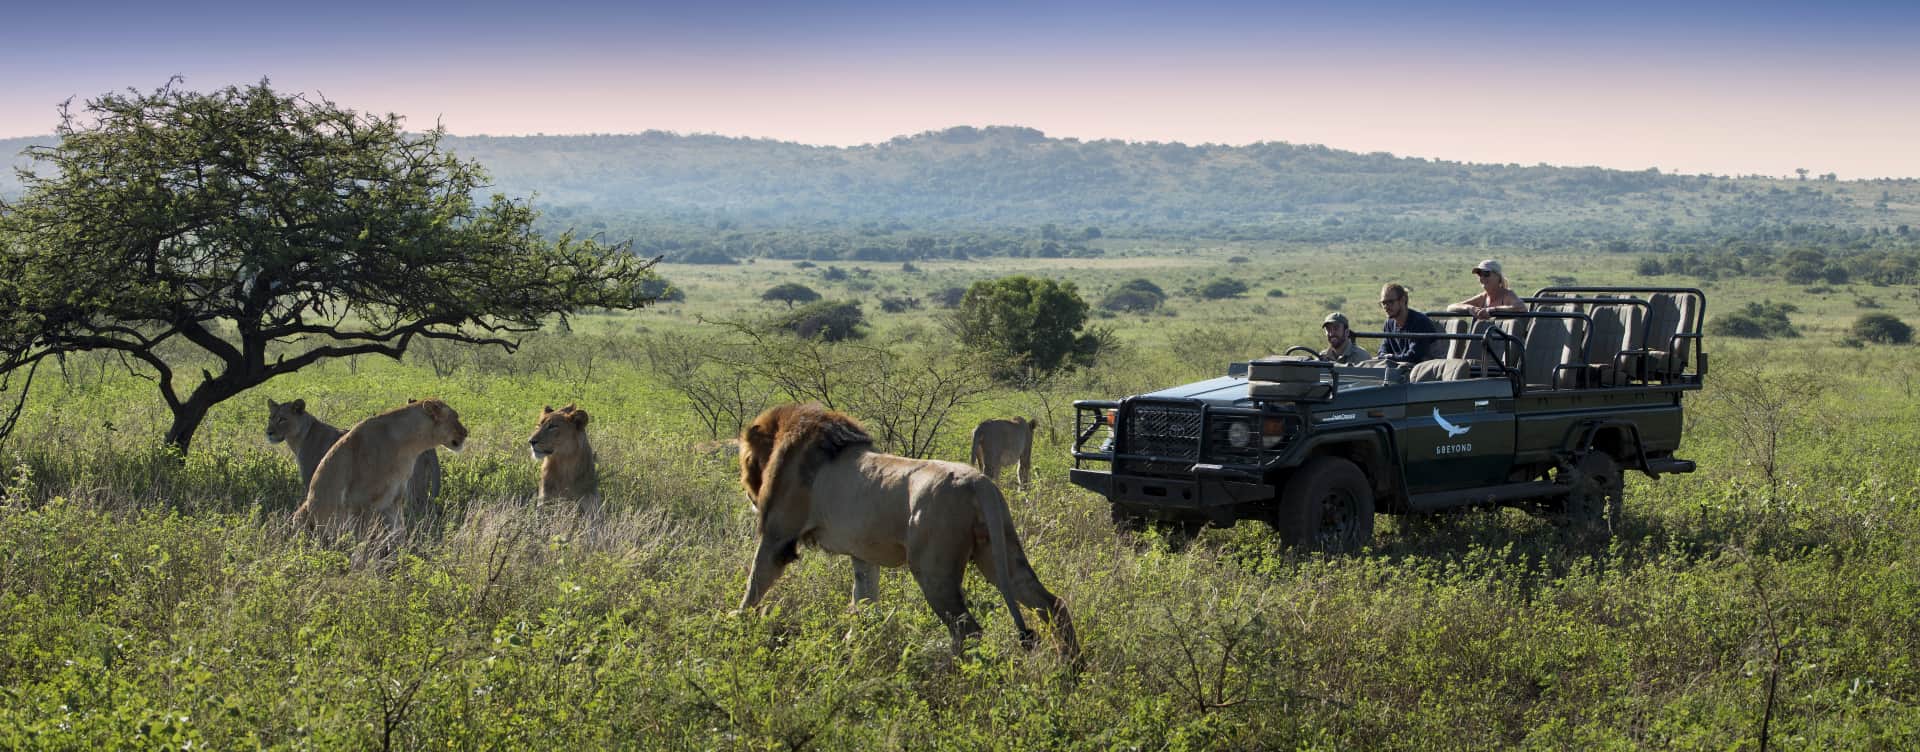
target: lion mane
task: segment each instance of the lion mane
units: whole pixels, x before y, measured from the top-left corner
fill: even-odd
[[[853,418],[812,403],[777,406],[760,414],[742,433],[740,447],[741,484],[757,510],[758,544],[742,609],[755,608],[803,544],[855,559],[855,600],[877,597],[873,567],[908,567],[932,608],[949,630],[956,650],[982,631],[967,607],[962,586],[969,563],[1002,593],[1024,645],[1032,646],[1037,638],[1026,624],[1020,607],[1031,608],[1053,626],[1063,654],[1078,659],[1078,646],[1065,605],[1042,585],[1023,552],[1005,500],[995,484],[975,468],[960,463],[902,457],[874,451],[872,437]]]

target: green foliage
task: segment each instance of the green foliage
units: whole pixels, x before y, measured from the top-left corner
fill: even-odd
[[[865,321],[860,302],[823,300],[796,309],[776,319],[773,324],[775,328],[788,331],[804,339],[820,338],[830,342],[849,340],[862,336]]]
[[[148,373],[175,417],[165,439],[184,452],[209,407],[270,379],[330,358],[366,354],[398,357],[419,337],[512,345],[504,336],[537,329],[546,317],[587,307],[629,309],[649,303],[650,262],[564,234],[552,242],[533,234],[533,209],[499,195],[482,204],[473,197],[489,180],[480,167],[441,150],[442,131],[407,134],[396,116],[377,117],[277,92],[264,83],[201,94],[168,85],[150,93],[111,93],[87,102],[85,115],[64,111],[57,144],[30,150],[38,166],[23,173],[25,194],[0,212],[0,308],[0,374],[32,367],[45,358],[100,349],[119,352]]]
[[[1792,338],[1800,336],[1787,315],[1800,309],[1791,303],[1749,302],[1741,309],[1719,316],[1708,322],[1707,333],[1717,336],[1764,339],[1769,338]]]
[[[1100,305],[1102,309],[1119,312],[1144,313],[1157,309],[1164,303],[1166,294],[1160,287],[1151,281],[1143,278],[1135,278],[1125,282],[1102,298]]]
[[[1912,327],[1891,314],[1879,313],[1863,314],[1854,321],[1850,329],[1851,336],[1866,342],[1885,344],[1906,344],[1912,341]]]
[[[1046,649],[1022,651],[992,586],[970,574],[965,592],[986,633],[957,657],[908,572],[885,571],[878,603],[849,610],[847,560],[805,546],[760,613],[735,614],[755,533],[734,460],[689,451],[711,429],[650,361],[720,354],[694,380],[740,397],[711,433],[732,434],[740,413],[792,397],[765,378],[812,382],[890,441],[951,461],[967,458],[967,429],[983,418],[1038,414],[1035,399],[1113,398],[1179,383],[1187,352],[1218,376],[1220,362],[1318,338],[1316,300],[1372,292],[1328,260],[1405,265],[1407,280],[1451,277],[1459,260],[1358,249],[1285,261],[1296,305],[1202,306],[1181,316],[1126,319],[1124,353],[1041,391],[989,389],[939,422],[919,405],[978,385],[931,310],[878,318],[863,341],[830,344],[751,327],[759,344],[705,322],[755,309],[787,265],[682,268],[693,302],[636,314],[578,313],[571,334],[531,333],[516,352],[438,342],[458,366],[443,376],[422,356],[331,360],[274,382],[276,399],[300,397],[337,424],[374,413],[402,394],[438,394],[457,406],[474,434],[467,452],[447,455],[442,517],[416,524],[405,542],[320,544],[286,529],[300,477],[285,449],[261,443],[259,400],[233,400],[212,410],[195,453],[183,459],[152,438],[167,415],[109,353],[78,353],[42,373],[19,430],[0,452],[0,749],[505,748],[604,749],[1755,749],[1772,676],[1772,741],[1781,748],[1910,749],[1920,742],[1913,688],[1919,687],[1920,541],[1920,348],[1878,348],[1863,369],[1833,367],[1859,357],[1824,335],[1784,346],[1719,338],[1704,390],[1686,396],[1688,426],[1677,455],[1700,461],[1699,473],[1628,480],[1626,515],[1611,544],[1596,544],[1513,508],[1427,518],[1382,517],[1372,553],[1333,559],[1292,553],[1260,522],[1203,531],[1176,549],[1159,533],[1115,533],[1103,499],[1064,481],[1073,460],[1044,430],[1072,425],[1043,417],[1032,488],[1009,496],[1025,556],[1077,619],[1086,665],[1071,668]],[[570,400],[590,408],[607,509],[600,517],[527,501],[537,474],[524,442],[542,403]],[[925,278],[878,272],[872,283],[899,294],[1030,269],[1032,261],[927,264]],[[1081,286],[1099,290],[1139,273],[1203,279],[1227,252],[1074,271]],[[1521,260],[1596,284],[1621,284],[1620,258],[1571,253]],[[1798,299],[1794,320],[1809,332],[1839,333],[1861,312],[1838,298]],[[1791,293],[1779,280],[1736,279],[1715,286],[1710,311]],[[1250,279],[1277,279],[1258,243]],[[1881,295],[1897,313],[1909,296]]]
[[[1220,278],[1209,281],[1199,290],[1199,294],[1203,299],[1212,300],[1235,298],[1244,296],[1249,288],[1246,282],[1233,278]]]
[[[790,309],[795,303],[810,303],[820,300],[820,294],[804,284],[790,282],[778,285],[767,290],[761,294],[760,299],[764,301],[774,301],[785,302]]]
[[[1089,306],[1080,298],[1074,283],[1020,275],[973,283],[953,316],[954,328],[963,345],[995,362],[997,379],[1041,378],[1062,370],[1090,364],[1102,346],[1100,332],[1084,331]]]

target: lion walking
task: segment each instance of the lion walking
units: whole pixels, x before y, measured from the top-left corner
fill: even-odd
[[[991,480],[974,468],[960,463],[899,457],[874,451],[866,431],[852,418],[814,404],[777,406],[762,413],[741,435],[742,484],[759,512],[759,541],[742,609],[756,607],[805,542],[829,553],[848,555],[856,560],[856,598],[860,594],[862,568],[907,566],[935,613],[949,629],[956,650],[982,630],[966,605],[962,584],[969,562],[1002,593],[1023,644],[1031,646],[1035,639],[1019,607],[1031,608],[1053,625],[1064,655],[1077,656],[1078,644],[1065,604],[1043,586],[1021,547],[1005,498]]]

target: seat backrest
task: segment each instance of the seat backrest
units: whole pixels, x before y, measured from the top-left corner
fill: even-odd
[[[1439,355],[1444,359],[1458,359],[1467,357],[1468,340],[1447,340],[1444,352]],[[1449,317],[1444,320],[1443,332],[1454,334],[1463,334],[1469,331],[1470,320],[1464,317]]]
[[[1630,305],[1595,304],[1591,312],[1592,326],[1588,333],[1588,363],[1598,365],[1607,365],[1612,363],[1619,352],[1627,347],[1628,318],[1635,307]]]
[[[1568,318],[1538,318],[1529,323],[1522,370],[1524,383],[1531,385],[1553,385],[1556,368],[1563,363],[1574,363],[1580,360],[1579,345],[1583,327],[1579,320]]]
[[[1647,319],[1642,347],[1657,351],[1666,351],[1672,348],[1672,340],[1682,324],[1683,316],[1681,305],[1682,296],[1671,293],[1655,293],[1649,297]]]

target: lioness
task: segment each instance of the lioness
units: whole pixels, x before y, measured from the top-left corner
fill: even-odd
[[[981,422],[972,433],[971,463],[997,483],[1003,469],[1017,464],[1019,485],[1023,488],[1029,485],[1031,477],[1031,448],[1036,423],[1025,417],[1015,417],[1010,419],[992,419]]]
[[[797,558],[800,542],[855,558],[857,580],[863,566],[908,567],[937,616],[948,626],[956,650],[982,630],[966,606],[961,583],[969,561],[1002,592],[1024,645],[1034,643],[1019,606],[1030,606],[1055,626],[1064,655],[1077,656],[1078,644],[1065,605],[1044,588],[1022,551],[1005,499],[991,480],[972,467],[958,463],[900,457],[873,451],[870,437],[854,419],[815,404],[778,406],[762,413],[742,432],[740,453],[741,481],[758,511],[759,542],[742,608],[755,608],[786,566]]]
[[[269,443],[285,442],[294,455],[301,474],[303,488],[310,484],[313,473],[326,453],[345,432],[308,413],[303,398],[281,404],[268,397],[269,417],[265,435]],[[413,509],[430,508],[432,499],[438,495],[442,478],[442,470],[435,451],[430,449],[419,455],[408,479],[404,495]]]
[[[587,412],[570,404],[558,410],[546,406],[529,441],[532,456],[541,463],[538,499],[543,500],[574,499],[591,508],[600,504],[595,456],[584,431],[590,418]]]
[[[443,401],[429,398],[390,410],[355,424],[325,455],[314,472],[305,500],[295,512],[294,523],[307,529],[341,526],[358,515],[378,514],[384,517],[390,528],[397,529],[401,520],[401,495],[416,456],[441,444],[458,453],[463,447],[469,434],[454,410]]]

